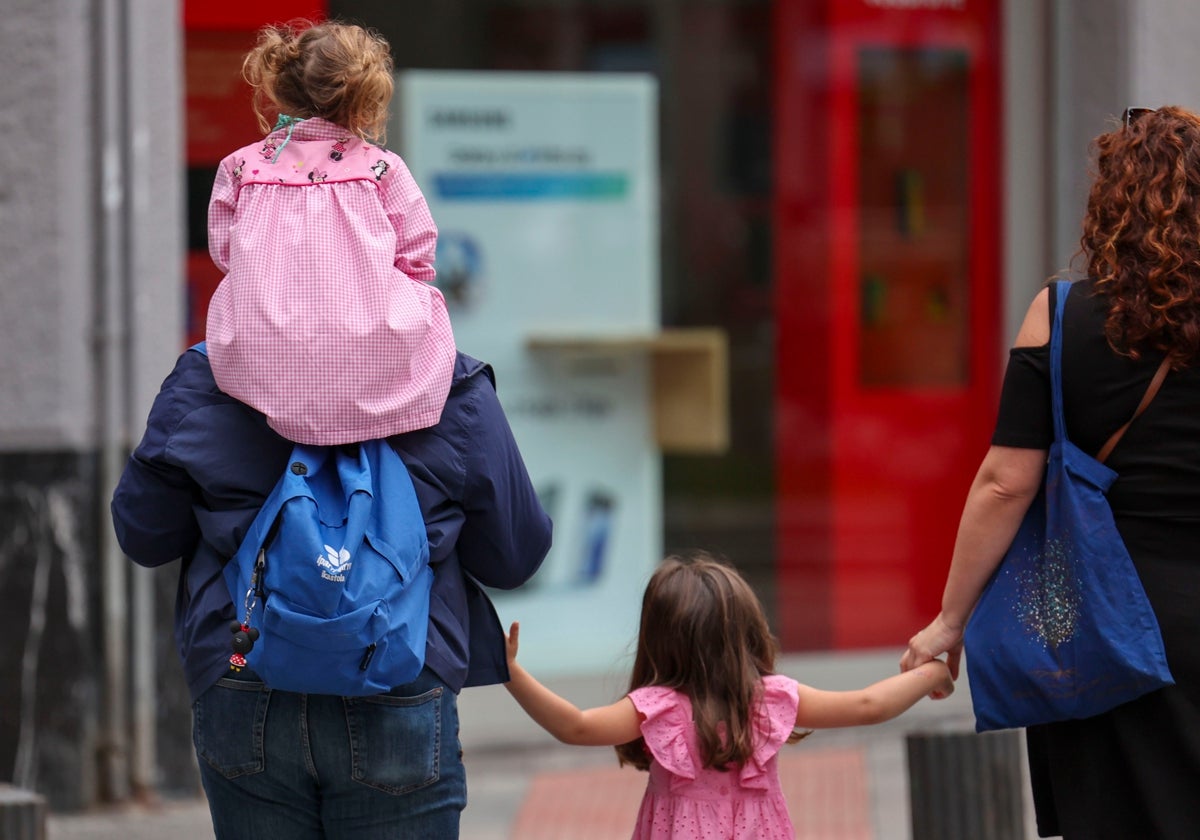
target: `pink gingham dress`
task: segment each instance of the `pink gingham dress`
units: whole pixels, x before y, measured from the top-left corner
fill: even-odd
[[[672,689],[655,686],[633,690],[629,695],[642,718],[641,731],[652,758],[647,787],[632,836],[634,840],[792,840],[795,835],[780,786],[776,755],[795,727],[798,704],[797,682],[784,676],[774,675],[764,678],[758,717],[754,726],[754,753],[739,769],[724,771],[703,767],[688,697]]]
[[[424,198],[400,156],[351,136],[344,128],[320,119],[308,119],[270,133],[263,142],[238,150],[220,162],[208,214],[210,255],[225,275],[210,301],[206,332],[207,349],[216,382],[223,391],[264,413],[271,427],[291,441],[319,446],[357,442],[432,426],[438,422],[449,389],[455,358],[455,345],[443,296],[432,284],[437,231]]]

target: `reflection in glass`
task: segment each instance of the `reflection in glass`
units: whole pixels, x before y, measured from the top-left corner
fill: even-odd
[[[964,50],[868,48],[858,54],[859,112],[859,209],[858,252],[860,305],[860,383],[865,387],[957,386],[966,384],[968,369],[968,247],[970,226],[968,196],[968,60]]]

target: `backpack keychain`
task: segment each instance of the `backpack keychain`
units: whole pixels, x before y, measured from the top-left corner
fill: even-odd
[[[251,585],[245,596],[245,619],[240,622],[235,619],[230,625],[230,630],[233,635],[232,644],[233,652],[230,657],[230,668],[235,672],[246,666],[246,656],[253,648],[260,635],[258,629],[250,626],[250,614],[257,602],[257,586],[262,568],[265,564],[265,551],[260,551],[251,580]]]

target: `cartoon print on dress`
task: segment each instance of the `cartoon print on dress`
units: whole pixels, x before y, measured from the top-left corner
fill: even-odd
[[[389,166],[386,161],[381,159],[369,168],[375,175],[377,181],[381,180],[383,176],[387,173]]]
[[[345,144],[349,142],[350,137],[346,136],[336,140],[329,155],[329,158],[335,161],[341,161],[347,148]]]
[[[232,178],[236,181],[240,181],[242,177],[243,169],[245,165],[245,158],[234,159],[234,165],[232,171]]]
[[[266,161],[273,161],[276,152],[277,146],[274,140],[268,138],[260,150],[260,154]]]
[[[328,174],[315,168],[308,173],[308,180],[313,183],[320,183],[325,181]]]

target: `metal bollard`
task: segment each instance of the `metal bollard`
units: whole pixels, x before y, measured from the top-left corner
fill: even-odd
[[[0,837],[4,840],[46,840],[46,803],[43,797],[35,793],[8,784],[0,783]]]
[[[906,739],[910,792],[912,836],[916,840],[1024,840],[1024,819],[1021,735],[1019,729],[979,734],[968,732],[926,732],[909,734]]]

